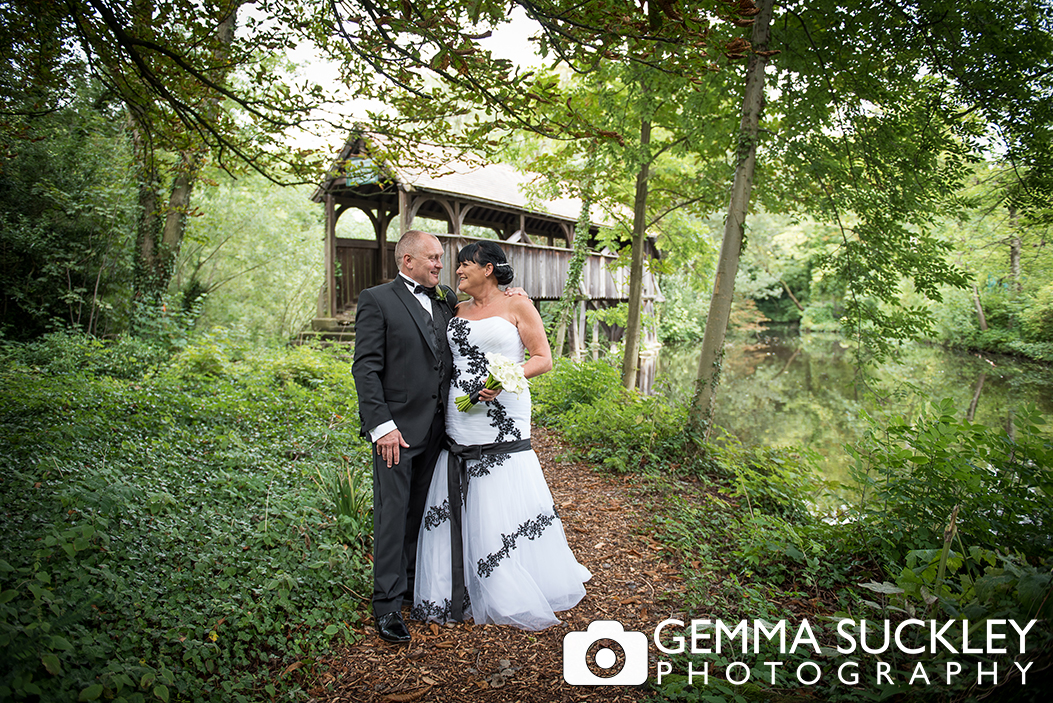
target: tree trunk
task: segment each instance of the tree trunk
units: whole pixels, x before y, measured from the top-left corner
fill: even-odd
[[[780,279],[780,282],[789,297],[799,311],[803,312],[804,308],[787,284],[784,280]]]
[[[561,318],[557,323],[556,332],[556,339],[552,349],[553,359],[562,357],[563,351],[566,341],[567,322]]]
[[[166,290],[175,270],[191,207],[191,200],[195,183],[205,155],[198,151],[185,151],[180,156],[180,161],[175,170],[161,235],[161,245],[155,261],[154,274],[159,293]]]
[[[133,285],[133,300],[148,304],[155,301],[146,301],[155,286],[152,273],[155,269],[158,245],[161,238],[162,227],[161,208],[158,192],[160,181],[160,172],[153,146],[144,135],[148,134],[145,123],[148,118],[144,106],[128,102],[129,127],[136,163],[136,178],[138,185],[137,255]]]
[[[1016,207],[1009,207],[1009,224],[1010,228],[1015,234],[1009,239],[1010,251],[1010,275],[1013,281],[1014,289],[1018,292],[1022,291],[1021,274],[1021,264],[1022,242],[1018,233],[1019,223],[1019,216]]]
[[[988,327],[976,284],[973,284],[974,303],[976,308],[979,326],[982,331],[986,331]]]
[[[159,304],[171,281],[185,232],[195,181],[205,158],[205,147],[186,149],[180,153],[180,161],[175,168],[167,203],[162,210],[158,191],[160,175],[152,145],[142,144],[140,150],[140,217],[138,237],[139,247],[134,297],[151,305]],[[238,6],[234,6],[216,28],[216,48],[214,52],[217,68],[213,76],[218,84],[224,79],[227,53],[233,40]],[[143,125],[146,120],[157,117],[150,114],[149,106],[131,103],[129,107],[136,125]],[[219,111],[218,103],[211,107],[213,115]],[[146,129],[135,129],[136,132],[148,133]]]
[[[1010,271],[1016,292],[1022,292],[1021,271],[1021,260],[1022,242],[1020,236],[1014,236],[1010,241]]]
[[[638,172],[635,191],[632,248],[632,259],[630,272],[628,313],[622,369],[622,383],[627,390],[636,387],[639,359],[641,329],[644,252],[646,235],[646,214],[650,158],[647,153],[650,142],[651,122],[646,118],[641,121],[641,134],[640,143],[643,159]]]
[[[973,422],[980,397],[986,376],[986,372],[981,372],[979,376],[975,387],[974,394],[966,414],[966,420],[969,422]]]
[[[725,228],[700,355],[699,367],[690,415],[691,429],[709,435],[716,388],[719,383],[726,332],[730,313],[744,230],[745,218],[750,199],[756,155],[756,144],[760,116],[764,102],[764,70],[766,58],[753,52],[749,59],[739,136],[738,160],[725,224]],[[760,11],[752,28],[752,43],[754,50],[765,50],[769,39],[773,0],[760,0],[757,5]]]

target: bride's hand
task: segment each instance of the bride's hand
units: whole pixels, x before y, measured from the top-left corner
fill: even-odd
[[[495,389],[483,388],[479,393],[479,398],[480,402],[489,402],[493,400],[500,394],[502,389]]]

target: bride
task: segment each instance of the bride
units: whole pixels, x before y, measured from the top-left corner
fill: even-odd
[[[485,240],[463,247],[457,256],[458,289],[471,297],[460,304],[446,331],[454,361],[445,421],[450,447],[439,456],[431,484],[419,538],[412,616],[417,619],[444,622],[472,617],[476,623],[507,624],[530,630],[540,630],[560,622],[554,613],[572,608],[585,596],[584,582],[592,576],[572,555],[537,456],[529,444],[531,409],[529,389],[519,395],[482,388],[489,373],[485,353],[493,352],[520,363],[530,351],[522,370],[528,379],[549,371],[553,364],[541,317],[527,297],[505,295],[497,286],[510,283],[514,273],[499,245]],[[455,398],[478,393],[479,402],[466,411],[458,411]]]

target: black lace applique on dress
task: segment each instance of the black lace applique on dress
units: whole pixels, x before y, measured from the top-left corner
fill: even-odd
[[[506,460],[510,458],[510,454],[493,454],[489,455],[485,455],[478,461],[473,460],[468,463],[467,472],[470,478],[477,478],[491,474],[491,469],[502,466]]]
[[[445,622],[450,617],[452,610],[450,599],[444,599],[442,606],[431,601],[426,600],[415,605],[412,609],[410,615],[414,619],[423,621],[432,620],[437,620]]]
[[[461,380],[460,369],[455,365],[452,378],[453,382],[467,394],[476,393],[483,388],[488,372],[488,366],[484,352],[470,342],[469,337],[470,330],[467,321],[462,318],[455,318],[449,323],[450,335],[457,348],[457,354],[467,360],[467,379]]]
[[[434,505],[430,507],[423,520],[423,525],[425,529],[429,531],[441,525],[450,519],[450,513],[449,500],[447,497],[441,505]]]
[[[523,439],[521,430],[517,426],[513,418],[509,417],[504,407],[497,398],[491,405],[487,412],[487,416],[491,418],[490,425],[498,430],[498,435],[494,442],[499,442],[517,440]]]
[[[434,620],[440,622],[449,622],[452,618],[452,603],[450,598],[445,598],[441,605],[429,600],[425,600],[415,605],[410,612],[410,618],[423,621]],[[470,613],[470,596],[466,588],[464,595],[462,608],[462,612],[466,614]]]
[[[530,540],[534,540],[542,535],[546,528],[550,526],[557,518],[554,514],[542,514],[533,520],[528,520],[520,525],[516,531],[510,535],[501,534],[503,546],[500,550],[478,561],[477,570],[478,575],[483,578],[489,577],[503,559],[507,558],[516,546],[517,538],[524,537]]]

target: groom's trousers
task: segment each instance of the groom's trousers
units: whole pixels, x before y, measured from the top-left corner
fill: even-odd
[[[444,414],[440,411],[435,414],[425,444],[400,449],[400,461],[389,468],[373,448],[374,544],[374,577],[373,610],[376,617],[400,610],[404,597],[412,603],[418,536],[426,504],[427,495],[436,461],[441,449],[445,429]]]

